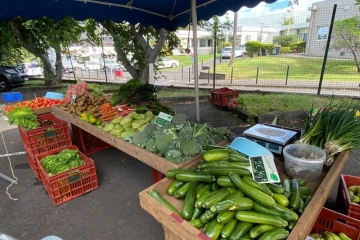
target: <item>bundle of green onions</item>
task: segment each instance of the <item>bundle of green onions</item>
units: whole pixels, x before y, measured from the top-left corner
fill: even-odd
[[[324,165],[330,166],[334,161],[336,153],[337,154],[348,149],[359,148],[360,146],[360,118],[358,110],[360,106],[359,104],[352,101],[346,101],[340,104],[334,105],[331,103],[314,116],[310,112],[307,118],[307,122],[305,123],[303,136],[300,142],[304,144],[309,144],[317,146],[325,150],[327,157]]]

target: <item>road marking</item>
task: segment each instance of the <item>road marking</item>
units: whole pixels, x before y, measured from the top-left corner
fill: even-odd
[[[8,157],[18,155],[23,155],[27,153],[24,151],[23,152],[19,152],[4,154],[0,154],[0,158],[3,157]]]

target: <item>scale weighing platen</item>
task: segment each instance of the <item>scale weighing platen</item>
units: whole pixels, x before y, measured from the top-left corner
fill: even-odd
[[[243,136],[253,141],[266,148],[272,152],[277,154],[281,154],[284,147],[297,137],[297,132],[279,127],[260,124],[258,124],[244,131]]]

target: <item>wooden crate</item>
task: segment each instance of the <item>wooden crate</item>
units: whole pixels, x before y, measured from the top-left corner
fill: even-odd
[[[152,189],[156,190],[180,211],[183,204],[183,200],[179,200],[166,195],[166,190],[173,180],[166,178],[146,189],[139,194],[141,206],[155,218],[159,222],[163,225],[166,240],[210,239],[200,231],[165,207],[158,202],[148,194],[149,190]],[[315,182],[309,182],[307,186],[311,188],[313,196],[311,201],[299,219],[296,225],[288,238],[290,240],[303,240],[310,232],[314,223],[324,204],[334,184],[338,178],[348,158],[349,152],[347,151],[340,154],[333,166],[329,169],[324,169],[320,179]],[[275,162],[281,178],[289,178],[284,174],[283,162],[276,159]]]
[[[60,118],[65,120],[90,133],[105,142],[115,147],[133,157],[141,161],[160,172],[165,173],[170,169],[185,168],[189,168],[197,166],[200,162],[202,158],[202,154],[197,155],[191,159],[185,161],[180,164],[177,164],[167,160],[138,146],[129,143],[101,129],[82,120],[78,117],[70,114],[56,107],[53,108],[53,113]],[[225,141],[218,144],[225,145],[227,141]]]

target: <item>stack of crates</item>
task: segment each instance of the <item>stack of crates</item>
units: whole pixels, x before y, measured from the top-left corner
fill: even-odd
[[[223,88],[211,90],[211,101],[212,103],[223,107],[228,106],[230,100],[235,99],[239,97],[239,91],[230,89],[225,87],[226,88]]]

